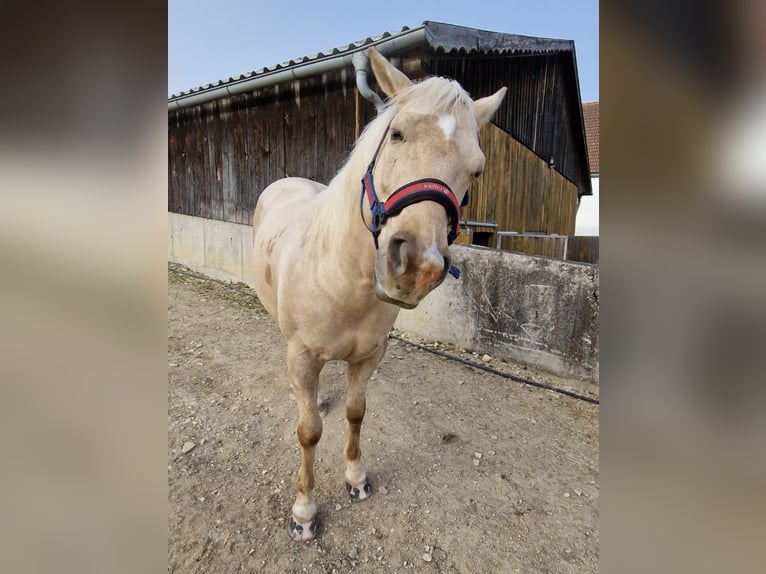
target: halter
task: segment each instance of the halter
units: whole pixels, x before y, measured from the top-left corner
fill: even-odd
[[[448,245],[452,244],[460,232],[460,215],[461,207],[468,204],[468,191],[465,195],[462,204],[458,203],[456,196],[445,182],[432,178],[419,179],[403,185],[393,192],[388,199],[383,202],[379,199],[375,190],[373,172],[378,155],[389,131],[389,124],[362,179],[362,186],[360,200],[360,212],[363,222],[373,236],[375,248],[379,248],[378,237],[387,219],[398,214],[406,207],[422,201],[433,201],[443,206],[447,213],[451,228],[448,234]],[[363,203],[365,195],[369,202],[371,214],[371,225],[369,226],[364,222]],[[454,265],[448,270],[455,278],[459,278],[461,271]]]

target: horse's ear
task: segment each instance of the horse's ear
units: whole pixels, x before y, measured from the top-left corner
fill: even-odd
[[[475,109],[475,114],[479,128],[480,128],[487,124],[495,113],[500,105],[507,91],[507,87],[502,87],[492,95],[474,101]]]
[[[387,96],[392,97],[402,89],[412,85],[411,81],[406,75],[396,68],[374,48],[370,48],[368,52],[373,73],[380,87]]]

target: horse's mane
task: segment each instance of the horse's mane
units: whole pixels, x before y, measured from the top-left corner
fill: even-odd
[[[465,106],[473,112],[472,99],[457,81],[439,77],[431,77],[403,89],[387,102],[386,108],[373,120],[364,129],[345,164],[331,181],[326,189],[317,197],[318,203],[312,223],[315,238],[330,245],[339,245],[353,222],[353,218],[360,218],[359,209],[362,176],[366,170],[385,131],[398,110],[404,109],[418,113],[452,114],[458,106]]]

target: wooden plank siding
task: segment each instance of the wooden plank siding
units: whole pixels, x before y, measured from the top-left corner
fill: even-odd
[[[463,209],[463,221],[495,224],[496,227],[473,226],[475,231],[484,232],[509,231],[569,235],[574,233],[577,204],[577,187],[530,150],[497,126],[489,124],[480,131],[480,144],[486,156],[487,166],[483,174],[470,188],[470,204]],[[471,238],[464,236],[459,241],[469,243]],[[489,245],[495,245],[493,237]]]
[[[493,121],[547,163],[553,162],[554,168],[576,184],[582,193],[589,188],[589,173],[586,166],[587,156],[583,141],[577,141],[580,112],[580,102],[567,97],[566,85],[576,79],[569,77],[571,54],[552,53],[539,55],[525,55],[508,58],[500,55],[487,55],[481,58],[451,55],[431,55],[424,64],[428,73],[457,79],[474,98],[490,95],[501,86],[507,86],[508,92]]]
[[[599,264],[599,236],[569,236],[567,259],[572,261],[585,262],[595,264]]]
[[[274,180],[289,176],[299,176],[326,183],[331,179],[344,163],[355,142],[354,128],[355,78],[353,72],[345,69],[318,77],[271,87],[168,113],[169,144],[168,211],[250,225],[259,193]],[[375,116],[375,107],[363,100],[360,113],[363,126]]]
[[[355,142],[355,73],[349,68],[168,112],[169,145],[168,211],[250,225],[259,193],[271,183],[286,176],[299,176],[327,183],[343,165]],[[505,57],[489,55],[480,58],[414,51],[392,59],[412,78],[435,74],[457,78],[475,98],[489,94],[503,84],[510,88],[494,122],[481,131],[480,140],[488,162],[484,175],[471,186],[471,202],[463,213],[465,220],[494,223],[493,227],[473,227],[476,232],[516,231],[568,235],[574,233],[578,191],[576,180],[565,175],[574,169],[578,156],[569,104],[566,100],[560,55]],[[359,121],[363,128],[377,113],[372,104],[360,98]],[[467,241],[465,233],[458,241]],[[494,234],[489,244],[495,246]]]

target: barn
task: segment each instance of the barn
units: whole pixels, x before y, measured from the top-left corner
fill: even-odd
[[[572,41],[514,35],[427,21],[422,25],[384,34],[172,95],[168,101],[169,147],[168,211],[172,215],[171,232],[179,250],[197,232],[193,228],[197,219],[249,227],[259,194],[272,181],[288,176],[300,176],[327,183],[343,163],[361,130],[376,113],[374,78],[366,73],[364,52],[372,45],[413,79],[437,75],[457,79],[475,99],[488,95],[504,84],[510,90],[492,123],[481,130],[481,145],[487,157],[487,170],[470,190],[471,202],[465,210],[461,242],[548,255],[545,244],[533,242],[540,236],[573,236],[579,198],[592,193],[574,45]],[[220,259],[239,257],[241,270],[246,270],[242,246],[232,254],[219,254]],[[230,234],[227,227],[216,226],[218,236]]]

